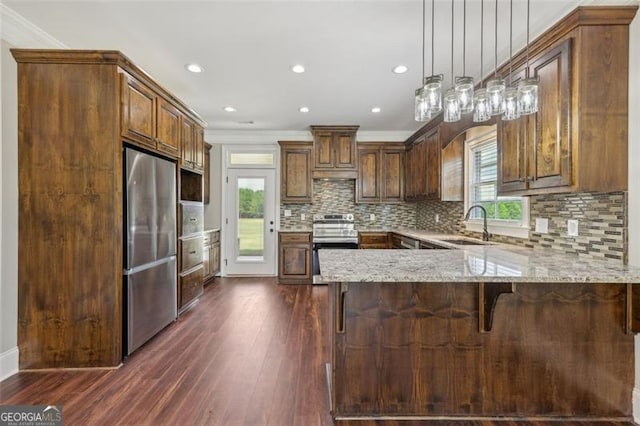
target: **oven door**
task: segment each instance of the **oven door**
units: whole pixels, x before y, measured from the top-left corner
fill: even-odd
[[[358,243],[346,242],[314,242],[312,246],[312,267],[313,275],[320,275],[320,268],[318,256],[318,250],[323,249],[358,249]]]

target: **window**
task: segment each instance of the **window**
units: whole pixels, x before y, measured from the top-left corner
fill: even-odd
[[[529,218],[528,198],[524,197],[505,197],[497,195],[497,175],[498,169],[496,131],[494,126],[474,130],[467,133],[465,160],[466,165],[465,202],[465,212],[472,206],[477,205],[484,207],[487,213],[488,226],[490,233],[524,237],[528,236]],[[476,207],[470,213],[470,219],[467,223],[467,229],[473,231],[482,231],[482,210]]]

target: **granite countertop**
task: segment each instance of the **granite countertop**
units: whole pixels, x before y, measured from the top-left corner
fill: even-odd
[[[403,250],[344,250],[324,249],[319,251],[321,275],[314,280],[317,282],[507,282],[640,283],[640,268],[623,265],[617,262],[584,258],[552,250],[524,248],[505,244],[492,243],[491,245],[473,246],[460,246],[456,249]],[[426,231],[402,230],[396,232],[425,241],[436,241],[440,238],[450,238],[455,236],[430,233]]]

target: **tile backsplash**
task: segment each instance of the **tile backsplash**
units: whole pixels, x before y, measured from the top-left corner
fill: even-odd
[[[355,180],[325,180],[315,179],[313,183],[313,204],[282,204],[280,208],[280,229],[286,230],[311,229],[313,214],[345,213],[353,213],[355,217],[355,225],[357,229],[378,228],[416,228],[416,205],[411,203],[391,204],[355,204]],[[291,210],[291,217],[285,217],[285,210]],[[375,220],[370,220],[370,214],[375,215]],[[305,214],[305,220],[301,219],[301,214]]]
[[[494,235],[491,240],[529,247],[544,247],[593,258],[605,258],[627,263],[627,192],[615,192],[613,193],[587,193],[539,195],[530,197],[530,227],[528,239]],[[461,233],[476,237],[482,237],[479,233],[467,232],[462,221],[465,205],[461,202],[426,201],[418,203],[416,214],[416,228],[421,229],[428,229],[436,232]],[[548,233],[544,234],[535,232],[535,218],[548,218]],[[579,220],[578,237],[567,236],[567,219]],[[436,213],[439,217],[439,222],[435,222]]]

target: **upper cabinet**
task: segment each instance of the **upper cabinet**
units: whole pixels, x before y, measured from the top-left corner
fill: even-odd
[[[464,201],[464,149],[465,133],[457,137],[447,145],[441,149],[441,201]]]
[[[157,131],[156,148],[160,151],[177,158],[180,154],[181,136],[181,120],[183,116],[177,108],[167,101],[162,98],[158,98],[157,107],[157,123],[156,127]]]
[[[311,131],[313,135],[314,165],[312,174],[314,178],[356,178],[357,167],[356,150],[356,133],[359,126],[311,126]]]
[[[360,143],[357,150],[358,166],[358,177],[356,183],[356,203],[396,203],[404,201],[404,177],[405,147],[404,143]]]
[[[193,121],[185,117],[182,122],[182,144],[181,167],[201,174],[204,170],[204,133],[203,128],[198,125]]]
[[[526,51],[514,57],[513,83],[522,78],[538,76],[539,80],[539,109],[537,113],[511,121],[499,121],[498,126],[498,194],[513,194],[530,195],[555,192],[622,191],[627,189],[628,115],[628,86],[629,24],[635,15],[637,6],[629,7],[579,7],[531,44],[529,66],[526,66]]]
[[[312,203],[312,182],[311,173],[313,161],[313,146],[312,142],[283,141],[278,141],[281,148],[281,202],[286,203]]]
[[[407,166],[405,170],[406,192],[406,201],[433,200],[438,200],[440,197],[440,153],[441,149],[439,129],[437,127],[426,134],[414,141],[414,143],[408,147],[407,154]]]
[[[156,148],[155,134],[156,132],[156,105],[157,95],[148,87],[127,74],[121,73],[122,87],[122,105],[121,110],[122,114],[121,129],[122,136],[136,142],[154,149]]]

